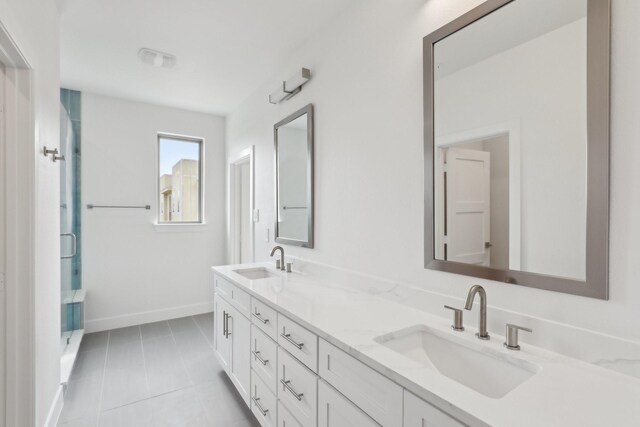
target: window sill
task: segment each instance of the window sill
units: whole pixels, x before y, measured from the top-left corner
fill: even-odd
[[[162,224],[158,223],[154,223],[153,226],[157,232],[179,233],[184,232],[184,233],[197,232],[204,232],[207,228],[207,223],[174,223],[176,224],[168,223],[164,223]]]

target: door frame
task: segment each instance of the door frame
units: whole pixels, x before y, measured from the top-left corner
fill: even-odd
[[[249,210],[251,214],[249,233],[250,251],[250,262],[254,262],[255,258],[255,210],[255,173],[254,169],[255,165],[255,148],[253,145],[241,151],[228,162],[228,180],[229,184],[228,193],[228,242],[229,260],[231,264],[236,264],[240,263],[240,257],[239,250],[240,246],[239,239],[239,225],[237,219],[237,190],[238,182],[237,175],[240,165],[249,162],[249,170],[250,174],[249,181]]]
[[[0,332],[1,368],[4,376],[1,393],[0,412],[5,414],[5,418],[0,420],[0,425],[35,425],[35,419],[35,236],[37,225],[35,220],[37,159],[35,117],[34,111],[32,67],[2,22],[0,22],[0,61],[5,66],[4,91],[4,133],[0,141],[0,172],[3,176],[4,190],[3,222],[0,226],[4,227],[4,260],[5,264],[4,291],[4,327]]]
[[[499,123],[435,137],[435,146],[438,150],[434,155],[436,160],[440,158],[440,149],[478,141],[502,135],[508,135],[509,145],[509,270],[517,270],[521,269],[521,127],[519,119],[507,122]],[[437,177],[442,174],[440,159],[435,164]],[[445,197],[438,189],[439,185],[435,185],[435,198]],[[443,227],[439,228],[436,214],[436,232]],[[435,178],[434,182],[437,183],[439,178]]]

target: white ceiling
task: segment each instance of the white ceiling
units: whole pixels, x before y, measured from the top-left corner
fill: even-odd
[[[157,104],[223,115],[229,113],[261,85],[273,78],[285,79],[297,70],[291,69],[286,75],[274,77],[283,60],[348,6],[360,0],[91,0],[57,0],[61,11],[61,82],[64,87]],[[158,68],[145,64],[137,58],[137,52],[143,46],[172,54],[177,57],[177,65],[171,69]]]

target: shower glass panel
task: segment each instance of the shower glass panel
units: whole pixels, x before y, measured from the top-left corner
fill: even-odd
[[[70,373],[82,337],[84,325],[83,317],[84,295],[81,280],[81,224],[80,207],[81,125],[80,115],[81,103],[81,93],[61,88],[60,129],[61,135],[59,148],[60,154],[65,159],[60,162],[60,210],[61,298],[61,318],[62,382],[65,383],[65,372]]]

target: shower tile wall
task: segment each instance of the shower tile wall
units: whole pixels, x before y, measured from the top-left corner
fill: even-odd
[[[81,257],[82,250],[81,221],[81,201],[80,197],[81,191],[81,92],[62,88],[60,92],[61,104],[61,153],[66,157],[64,171],[61,175],[61,233],[72,233],[76,235],[76,255],[70,259],[62,259],[62,277],[61,283],[63,296],[74,290],[81,289],[82,266]],[[82,318],[81,304],[65,304],[62,308],[62,332],[83,328],[80,323]],[[62,238],[61,242],[63,255],[69,251],[69,239]]]

